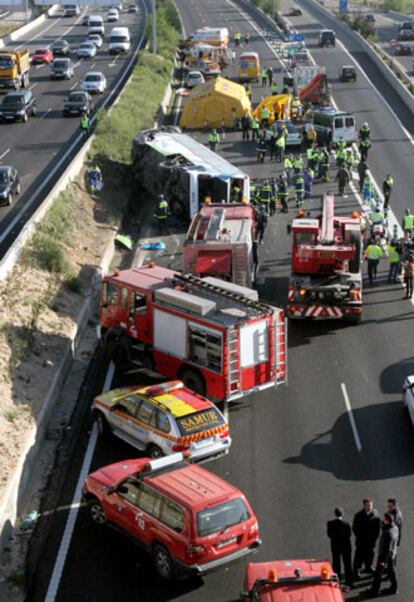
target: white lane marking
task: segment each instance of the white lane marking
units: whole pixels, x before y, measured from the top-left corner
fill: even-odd
[[[48,108],[39,118],[39,119],[43,119],[51,110],[51,108]]]
[[[362,447],[361,442],[355,420],[349,399],[346,387],[344,383],[341,383],[341,388],[345,403],[348,414],[348,416],[353,434],[357,450],[359,453],[362,451]]]
[[[38,194],[44,190],[47,185],[67,159],[76,147],[83,134],[80,132],[76,138],[58,161],[53,166],[37,189],[26,202],[8,225],[0,234],[0,243],[8,236],[24,214],[27,211],[37,198]],[[142,34],[134,51],[120,78],[116,84],[105,98],[101,105],[104,108],[111,102],[112,98],[117,92],[119,88],[129,81],[129,77],[125,82],[125,75],[131,67],[135,60],[142,45],[145,33]],[[144,18],[146,20],[148,11],[144,2],[143,6]],[[92,125],[96,119],[96,114],[91,119]]]
[[[9,153],[11,149],[10,148],[6,150],[0,155],[0,160],[1,160]]]
[[[109,68],[111,68],[115,66],[117,61],[118,60],[120,55],[117,55],[114,60],[110,63],[108,65]]]
[[[61,19],[61,17],[53,21],[53,23],[52,23],[47,27],[41,31],[35,36],[26,41],[18,46],[17,46],[13,49],[18,50],[24,46],[26,47],[29,43],[37,39],[41,36],[47,31],[56,25]]]
[[[85,454],[71,506],[54,566],[52,575],[46,596],[45,602],[54,602],[56,598],[64,567],[72,538],[79,509],[81,503],[83,483],[90,469],[91,464],[97,441],[98,434],[98,430],[95,422],[94,422]],[[103,391],[104,393],[110,389],[115,371],[115,364],[111,361],[109,365],[105,380]]]
[[[73,90],[78,84],[78,82],[75,82],[70,88],[70,90]]]
[[[78,67],[83,63],[81,62],[83,61],[79,60],[73,65],[74,69]]]
[[[90,64],[90,70],[91,70],[95,67],[96,63],[95,61],[91,66]]]
[[[32,84],[29,89],[31,90],[35,88],[38,84],[38,82],[37,82],[33,84]]]

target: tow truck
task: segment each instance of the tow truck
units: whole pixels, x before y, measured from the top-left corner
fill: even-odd
[[[100,319],[101,341],[108,354],[120,368],[136,363],[153,370],[170,379],[180,379],[190,389],[215,401],[238,399],[253,392],[276,386],[286,381],[287,369],[287,341],[284,311],[259,300],[256,291],[211,277],[202,279],[158,266],[151,262],[148,266],[120,271],[103,279],[100,297]]]
[[[27,88],[29,84],[30,56],[28,50],[17,51],[11,50],[0,50],[0,92],[12,90],[17,90],[21,88]]]
[[[242,599],[246,602],[291,602],[295,600],[314,600],[320,602],[345,602],[340,586],[338,577],[334,572],[329,562],[314,560],[280,560],[272,562],[250,563],[246,567],[245,590],[242,594]]]
[[[200,276],[216,276],[243,286],[251,287],[255,278],[255,265],[257,265],[257,248],[255,240],[255,215],[253,206],[233,203],[228,205],[218,204],[204,206],[193,218],[183,245],[184,265],[184,271]]]
[[[358,217],[338,216],[334,215],[334,196],[326,195],[323,201],[323,212],[318,219],[304,217],[295,219],[289,229],[292,235],[292,270],[289,282],[287,314],[290,319],[310,318],[314,320],[331,319],[342,319],[355,323],[360,323],[362,312],[362,288],[361,259],[362,247],[360,221]]]
[[[325,68],[317,65],[296,65],[293,70],[293,86],[295,94],[299,98],[302,103],[310,103],[314,105],[324,106],[329,105],[331,101],[330,88],[327,78]]]

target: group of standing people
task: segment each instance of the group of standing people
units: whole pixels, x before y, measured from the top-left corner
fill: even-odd
[[[333,570],[344,583],[345,592],[354,587],[356,583],[362,580],[361,570],[373,578],[371,584],[365,593],[367,597],[375,597],[379,594],[384,572],[391,585],[383,590],[381,594],[398,594],[397,565],[397,552],[401,541],[403,518],[395,497],[388,499],[387,508],[382,520],[375,506],[372,498],[365,498],[363,502],[363,507],[354,516],[352,527],[344,518],[344,510],[338,507],[334,510],[335,518],[327,522],[327,534],[331,544]],[[355,547],[354,556],[352,561],[352,533],[355,537]],[[374,566],[375,548],[377,547],[377,560]]]

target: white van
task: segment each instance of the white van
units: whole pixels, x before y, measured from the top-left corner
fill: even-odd
[[[324,143],[334,144],[342,138],[348,145],[357,141],[357,134],[354,114],[349,113],[339,112],[332,108],[323,110],[314,111],[312,121],[317,134],[318,140]]]
[[[109,42],[109,50],[111,54],[120,53],[129,53],[131,45],[131,40],[129,30],[127,27],[114,27],[111,32]]]
[[[65,4],[63,5],[64,15],[65,17],[69,17],[76,16],[80,15],[80,6],[76,4]]]
[[[88,26],[88,33],[90,34],[95,33],[99,34],[103,36],[105,32],[103,17],[99,15],[91,15],[90,17],[89,15]]]

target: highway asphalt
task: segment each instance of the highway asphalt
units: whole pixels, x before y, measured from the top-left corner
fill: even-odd
[[[335,505],[342,505],[349,520],[360,507],[362,498],[372,495],[379,510],[383,512],[388,496],[398,497],[406,520],[398,562],[400,581],[399,602],[411,602],[414,583],[411,555],[414,513],[414,433],[402,405],[401,386],[405,376],[414,372],[412,338],[413,305],[402,299],[402,288],[386,284],[387,261],[383,260],[377,285],[364,291],[364,318],[361,325],[352,327],[337,323],[291,323],[289,335],[289,386],[249,397],[229,406],[229,417],[233,443],[229,456],[206,465],[247,493],[259,520],[263,545],[253,560],[300,558],[329,558],[330,552],[325,530]],[[208,602],[229,602],[239,599],[245,566],[242,562],[204,578],[170,584],[159,582],[148,559],[117,533],[95,529],[81,508],[63,567],[55,599],[61,602],[111,602],[115,600],[137,602],[161,602],[169,600]],[[325,64],[333,83],[334,97],[341,108],[355,112],[358,122],[369,120],[375,138],[370,162],[374,175],[381,180],[386,169],[399,177],[392,205],[400,216],[414,184],[412,146],[382,100],[389,91],[382,81],[378,95],[360,73],[357,84],[340,84],[335,81],[339,66],[350,62],[342,48],[318,50],[315,45],[317,30],[327,25],[323,14],[308,0],[299,2],[306,10],[297,23],[318,63]],[[252,34],[252,47],[259,52],[264,64],[281,67],[260,34],[266,26],[245,4],[224,0],[176,0],[188,33],[201,25],[224,26]],[[270,221],[260,253],[260,294],[275,304],[286,304],[290,241],[286,229],[294,211],[287,216],[278,214]],[[50,533],[30,596],[31,602],[53,602],[46,595],[67,518],[66,505],[71,503],[89,436],[89,422],[84,427],[59,504],[60,510],[51,516]],[[255,143],[241,141],[241,134],[228,133],[218,152],[255,177],[275,175],[275,166],[268,161],[259,166],[255,162]],[[135,455],[132,449],[120,442],[99,441],[92,459],[91,469]],[[180,235],[167,238],[168,250],[157,258],[161,264],[181,268]],[[314,195],[305,208],[318,213],[322,193],[335,190],[334,183],[316,186]],[[142,374],[116,374],[112,386],[148,382]],[[343,391],[349,398],[362,448],[359,453],[350,423]],[[357,207],[357,199],[351,194],[337,201],[338,212],[348,212]],[[252,89],[255,101],[268,92],[257,85]],[[359,588],[347,595],[347,600],[362,600]],[[195,133],[196,138],[205,141],[205,134]],[[353,48],[352,38],[343,40]],[[235,77],[235,67],[228,72]]]
[[[75,76],[70,80],[49,80],[50,67],[46,65],[32,66],[30,73],[30,87],[37,101],[37,115],[26,122],[0,123],[0,163],[6,165],[10,164],[17,168],[21,177],[22,193],[11,207],[0,206],[0,257],[19,231],[27,216],[21,216],[15,224],[16,217],[31,202],[38,188],[78,136],[80,121],[79,117],[64,117],[62,112],[64,101],[71,90],[79,89],[84,76],[89,70],[103,71],[107,79],[108,85],[106,93],[94,96],[94,106],[97,110],[118,80],[129,62],[133,51],[126,55],[110,55],[106,38],[102,47],[94,58],[77,60],[75,49],[86,39],[88,28],[81,23],[84,13],[77,17],[65,18],[61,12],[51,17],[37,28],[28,33],[26,38],[14,43],[11,47],[17,49],[28,48],[31,54],[38,48],[48,45],[61,38],[67,39],[72,49],[71,56],[75,69]],[[138,14],[134,13],[121,12],[118,23],[104,23],[108,37],[113,26],[128,26],[132,37],[132,46],[135,48],[142,36],[145,22],[144,4],[140,2],[140,10]],[[41,196],[39,202],[45,197],[52,184],[48,183]],[[105,18],[106,13],[103,9],[100,13]],[[98,11],[91,9],[88,14]]]

